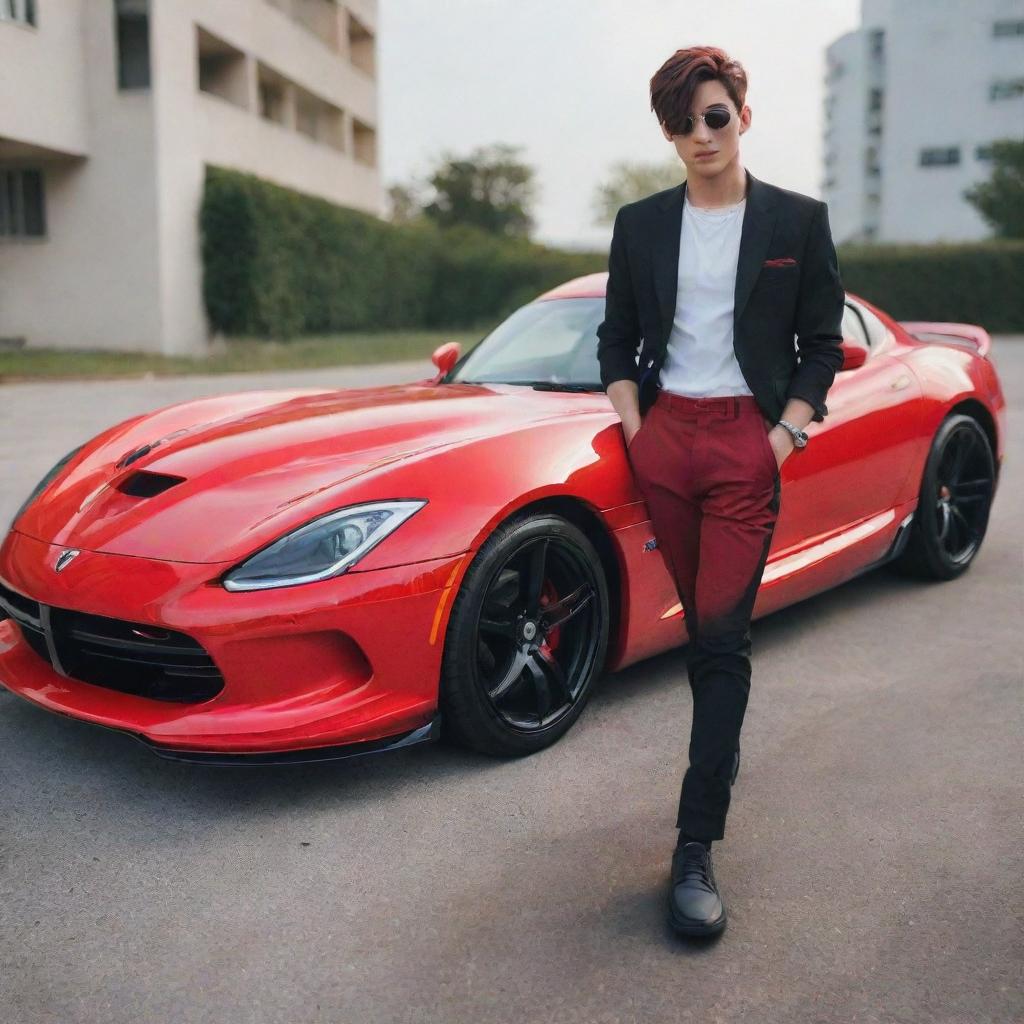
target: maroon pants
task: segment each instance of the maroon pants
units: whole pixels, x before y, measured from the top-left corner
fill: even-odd
[[[770,427],[752,396],[693,399],[661,390],[627,449],[636,482],[648,508],[657,545],[676,584],[688,631],[687,671],[694,700],[688,766],[683,777],[676,825],[683,833],[701,839],[722,839],[730,800],[731,774],[750,688],[751,668],[750,620],[780,505],[779,469],[768,435]]]

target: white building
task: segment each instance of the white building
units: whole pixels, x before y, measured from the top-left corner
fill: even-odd
[[[375,63],[377,0],[0,0],[0,333],[0,338],[35,347],[145,350],[167,354],[201,354],[207,349],[208,328],[202,303],[198,213],[207,164],[243,170],[339,204],[381,215],[384,199],[377,154],[377,87]]]
[[[862,0],[860,28],[837,39],[827,50],[823,195],[828,204],[835,241],[933,242],[978,240],[992,236],[992,228],[961,195],[973,184],[990,176],[990,142],[1004,137],[1024,138],[1024,0]]]

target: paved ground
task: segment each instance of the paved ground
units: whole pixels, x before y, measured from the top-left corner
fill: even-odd
[[[725,841],[716,845],[716,868],[731,915],[722,940],[701,947],[676,938],[664,921],[665,886],[690,710],[681,650],[603,678],[585,715],[560,743],[528,760],[503,763],[436,745],[337,765],[231,771],[176,765],[155,759],[130,740],[48,714],[0,691],[0,1017],[12,1024],[120,1022],[388,1022],[596,1024],[693,1021],[978,1023],[1020,1021],[1024,858],[1022,854],[1022,538],[1024,534],[1024,344],[1001,339],[994,350],[1011,406],[1009,454],[984,548],[969,573],[954,584],[913,584],[879,571],[754,623],[754,683],[744,731],[744,760]],[[177,380],[0,387],[1,517],[4,523],[45,468],[82,438],[116,419],[193,394],[266,385],[270,378]],[[276,375],[271,382],[338,383],[425,377],[429,365]]]

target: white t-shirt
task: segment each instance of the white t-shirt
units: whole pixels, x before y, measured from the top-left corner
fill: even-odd
[[[741,233],[746,201],[715,209],[703,209],[692,206],[687,195],[682,216],[678,273],[677,302],[661,375],[662,389],[691,397],[706,397],[753,394],[743,376],[733,348],[733,324],[735,284]]]

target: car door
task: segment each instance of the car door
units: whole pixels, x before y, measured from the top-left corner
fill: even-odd
[[[914,375],[892,354],[895,344],[890,331],[866,308],[848,297],[843,319],[844,341],[867,352],[863,365],[838,371],[826,398],[829,412],[822,422],[807,424],[809,443],[803,451],[794,450],[783,463],[781,474],[781,506],[772,545],[772,553],[800,547],[830,533],[849,528],[895,506],[912,459],[921,391]]]

